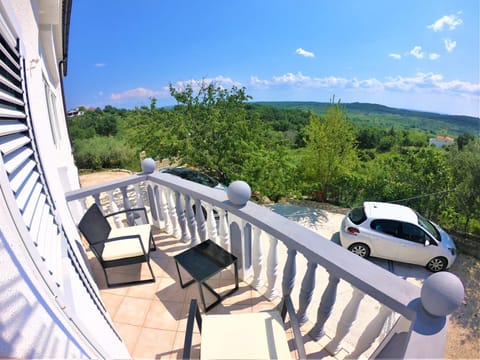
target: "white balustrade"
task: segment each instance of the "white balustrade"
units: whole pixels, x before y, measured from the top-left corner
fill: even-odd
[[[324,347],[330,354],[335,355],[340,351],[341,347],[341,343],[348,333],[353,323],[357,317],[358,311],[360,304],[361,300],[364,298],[365,294],[355,288],[353,288],[352,298],[345,308],[338,322],[337,328],[335,333],[335,337]]]
[[[253,227],[252,234],[253,232],[252,247],[252,261],[253,275],[252,286],[256,289],[260,289],[263,285],[262,275],[263,263],[263,256],[261,240],[262,230],[257,227]]]
[[[277,281],[278,275],[278,269],[279,265],[278,260],[278,252],[277,248],[278,244],[278,240],[274,237],[268,234],[269,242],[269,249],[267,259],[267,286],[265,295],[267,299],[271,300],[275,299],[278,295],[278,291],[275,286]]]

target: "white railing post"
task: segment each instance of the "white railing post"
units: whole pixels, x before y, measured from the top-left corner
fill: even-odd
[[[257,227],[253,227],[252,252],[252,260],[253,276],[252,285],[256,290],[263,286],[263,282],[261,277],[263,262],[263,255],[262,251],[261,238],[262,230]]]
[[[315,285],[316,270],[317,264],[309,261],[307,264],[307,269],[302,282],[299,297],[299,308],[297,314],[298,320],[301,326],[308,321],[307,310],[312,298]]]
[[[278,296],[278,291],[275,286],[278,276],[278,253],[277,249],[278,241],[276,238],[269,234],[268,233],[269,241],[269,248],[267,260],[267,287],[265,295],[267,299],[272,300]]]
[[[340,343],[345,337],[348,333],[353,323],[357,317],[359,306],[361,301],[364,297],[365,294],[354,287],[352,297],[350,301],[345,308],[338,322],[336,331],[335,336],[325,347],[328,352],[333,355],[337,354],[341,348]]]
[[[218,242],[217,224],[216,223],[215,214],[213,206],[209,203],[204,203],[204,207],[206,211],[207,215],[206,222],[208,238],[215,242]]]
[[[228,224],[227,213],[224,209],[218,209],[219,217],[219,232],[220,244],[225,250],[230,251],[231,248],[230,243],[230,233]]]
[[[200,239],[201,242],[205,241],[207,238],[206,223],[205,218],[203,212],[203,208],[200,200],[199,199],[195,199],[195,217],[197,225],[198,232]]]
[[[191,239],[188,233],[187,228],[185,209],[181,193],[177,191],[175,191],[176,208],[178,220],[181,231],[181,238],[182,242],[186,243],[190,242]]]
[[[289,248],[287,251],[287,258],[286,263],[284,269],[282,283],[282,288],[283,296],[290,295],[295,283],[296,269],[296,257],[297,251]]]
[[[196,224],[195,215],[193,209],[191,197],[189,195],[185,195],[185,207],[188,227],[190,231],[191,242],[192,246],[196,245],[200,243],[197,236],[197,228]]]
[[[340,279],[331,275],[329,275],[327,287],[325,289],[321,298],[317,313],[317,319],[314,327],[310,330],[309,335],[317,342],[324,334],[324,326],[330,315],[333,309],[336,299],[337,288],[339,283]]]

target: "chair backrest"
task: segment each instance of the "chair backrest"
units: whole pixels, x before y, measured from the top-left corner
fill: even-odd
[[[78,227],[88,242],[92,246],[101,243],[105,242],[108,238],[111,228],[110,224],[108,223],[98,205],[95,202],[87,211],[82,218],[78,225]]]

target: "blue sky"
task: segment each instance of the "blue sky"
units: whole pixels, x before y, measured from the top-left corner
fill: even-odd
[[[328,102],[334,96],[344,102],[369,102],[400,108],[422,110],[451,114],[480,115],[480,2],[476,0],[361,0],[324,1],[320,0],[246,0],[242,1],[200,0],[75,0],[73,4],[70,33],[68,72],[65,82],[67,107],[85,106],[102,108],[106,105],[122,108],[148,105],[151,97],[155,97],[159,106],[173,105],[175,101],[168,93],[169,83],[180,88],[189,83],[196,85],[201,81],[212,81],[227,88],[244,86],[255,101],[311,101]]]

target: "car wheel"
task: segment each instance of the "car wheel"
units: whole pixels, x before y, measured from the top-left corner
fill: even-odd
[[[370,250],[368,246],[362,243],[353,243],[348,249],[348,250],[357,255],[358,255],[363,258],[367,258],[369,255],[370,254]]]
[[[447,265],[447,261],[445,258],[441,257],[437,257],[432,259],[426,264],[427,269],[433,272],[437,272],[441,271],[445,269]]]

